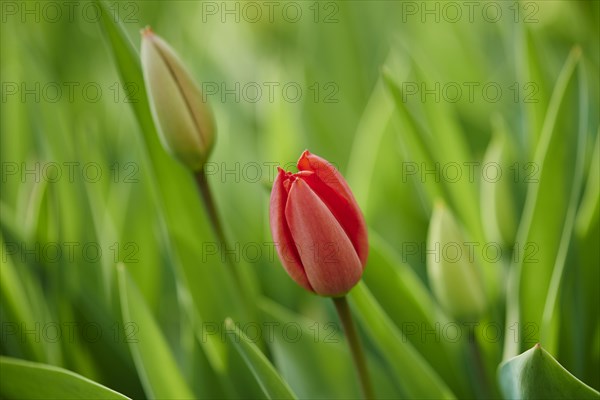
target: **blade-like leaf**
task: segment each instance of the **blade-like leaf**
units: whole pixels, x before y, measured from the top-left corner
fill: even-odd
[[[375,86],[358,126],[348,167],[346,177],[355,192],[356,198],[362,209],[367,209],[368,196],[371,192],[370,188],[370,184],[375,166],[382,137],[392,117],[394,109],[393,103],[387,94],[383,81],[380,79]]]
[[[520,355],[509,360],[500,365],[498,372],[498,378],[504,397],[510,399],[600,399],[600,394],[576,378],[565,369],[547,352],[537,343],[533,348]]]
[[[34,400],[39,399],[128,399],[128,397],[68,370],[45,364],[36,363],[7,357],[0,357],[0,397],[5,398]]]
[[[27,273],[22,272],[19,274],[12,261],[10,255],[15,249],[15,243],[6,243],[0,232],[0,244],[3,250],[2,259],[0,263],[0,299],[2,303],[3,313],[3,318],[2,322],[3,328],[2,342],[8,344],[12,339],[9,328],[12,323],[16,326],[17,322],[29,326],[33,326],[37,320],[32,296],[27,296],[26,286],[21,281],[29,278]],[[46,356],[44,346],[45,342],[37,340],[15,340],[22,353],[33,359],[40,360],[45,360]]]
[[[360,282],[349,294],[349,299],[356,310],[362,325],[371,337],[374,343],[397,379],[399,384],[409,398],[430,398],[443,399],[454,398],[453,394],[432,368],[419,354],[406,339],[402,333],[397,329],[375,300],[364,283]]]
[[[526,202],[517,235],[516,251],[520,251],[513,259],[513,268],[507,296],[507,329],[524,331],[525,326],[533,327],[534,332],[521,340],[513,341],[514,334],[507,333],[504,352],[504,360],[512,357],[535,342],[539,341],[542,316],[568,209],[570,195],[573,188],[574,171],[569,166],[574,161],[578,142],[568,139],[579,122],[577,112],[573,111],[572,102],[577,102],[575,70],[582,51],[576,47],[568,57],[557,81],[547,112],[542,133],[538,144],[534,165],[540,170],[535,179],[529,184]]]
[[[569,296],[568,309],[564,311],[565,316],[563,325],[568,327],[577,326],[577,330],[567,329],[561,330],[561,339],[564,343],[564,352],[560,353],[562,363],[564,353],[571,354],[573,358],[573,372],[595,388],[600,388],[600,292],[597,287],[600,280],[600,269],[592,266],[600,266],[600,253],[597,246],[600,241],[600,129],[597,130],[592,159],[590,164],[586,186],[576,220],[576,239],[577,264],[572,266],[574,275],[566,274],[573,283],[572,296]]]
[[[133,281],[129,278],[124,265],[120,264],[117,270],[123,320],[123,326],[130,325],[136,327],[134,336],[128,339],[136,367],[147,396],[153,398],[195,398],[185,381],[165,339],[139,291]]]
[[[404,126],[402,133],[401,138],[408,150],[410,157],[407,161],[413,162],[419,165],[425,165],[430,166],[434,164],[433,146],[431,137],[424,132],[422,127],[408,108],[404,96],[401,85],[397,83],[396,79],[388,69],[384,69],[383,74],[383,79],[394,100],[400,121]],[[430,210],[433,199],[442,197],[449,201],[448,195],[443,186],[436,182],[431,182],[431,180],[425,180],[423,185],[418,186],[425,192],[429,201],[428,205]]]
[[[534,152],[540,138],[543,126],[545,114],[547,109],[550,95],[548,90],[540,57],[533,34],[532,30],[528,29],[526,24],[516,24],[517,31],[517,42],[515,47],[517,64],[517,72],[520,82],[527,82],[524,87],[531,93],[535,93],[535,101],[528,100],[519,103],[524,116],[523,121],[524,138],[527,143],[530,156],[534,156]]]
[[[580,236],[586,236],[589,232],[590,228],[597,219],[600,211],[600,126],[596,135],[592,159],[589,167],[589,171],[584,193],[578,212],[576,222],[576,230]]]
[[[253,344],[229,317],[225,322],[227,331],[232,335],[231,341],[236,349],[243,358],[259,384],[267,399],[295,399],[296,397],[286,382],[281,377],[270,362],[258,348],[255,344]]]
[[[583,68],[580,66],[579,95],[579,123],[578,128],[576,158],[572,180],[572,187],[563,229],[549,286],[543,313],[542,322],[540,333],[541,341],[548,350],[555,353],[558,346],[558,329],[559,315],[557,311],[559,298],[559,292],[570,246],[575,223],[578,206],[584,178],[584,148],[588,114],[587,99],[587,86]]]

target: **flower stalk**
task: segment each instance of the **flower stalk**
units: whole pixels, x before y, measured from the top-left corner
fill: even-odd
[[[222,253],[227,246],[227,239],[219,216],[214,198],[203,169],[194,174],[195,181],[202,199],[205,210],[209,218],[210,224],[220,244],[220,248]],[[232,275],[239,290],[243,293],[244,289],[240,278],[233,263],[229,257],[225,257],[227,267]]]
[[[342,324],[347,339],[359,380],[362,393],[364,399],[374,399],[374,394],[369,375],[365,356],[351,313],[346,296],[341,297],[332,298],[338,315]]]

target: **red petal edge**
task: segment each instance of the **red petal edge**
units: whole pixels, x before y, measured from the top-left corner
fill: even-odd
[[[283,266],[291,278],[308,291],[315,292],[309,282],[303,267],[295,244],[285,217],[285,210],[288,194],[283,185],[288,178],[285,171],[278,167],[278,174],[274,182],[270,199],[270,224],[272,236],[275,243],[275,247]]]
[[[299,252],[305,271],[312,286],[317,294],[324,296],[340,296],[348,292],[360,280],[363,268],[351,241],[327,206],[303,179],[296,179],[290,190],[285,212],[289,227]]]
[[[364,269],[368,255],[368,240],[366,223],[359,207],[348,185],[343,177],[333,165],[324,159],[311,153],[307,149],[299,159],[297,166],[300,171],[312,171],[314,174],[307,175],[303,175],[302,178],[327,206],[345,231],[353,245]]]

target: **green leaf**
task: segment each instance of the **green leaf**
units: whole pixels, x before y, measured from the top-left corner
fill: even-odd
[[[2,247],[2,261],[0,264],[0,299],[2,304],[3,312],[7,313],[2,315],[3,331],[3,335],[2,339],[3,345],[8,345],[12,340],[12,334],[9,334],[9,325],[18,323],[27,326],[34,326],[39,317],[38,313],[35,310],[35,301],[40,298],[38,290],[34,291],[36,296],[29,295],[23,280],[30,280],[30,276],[23,268],[20,273],[13,263],[11,253],[15,250],[16,242],[10,243],[6,243],[0,231],[0,244]],[[37,360],[46,360],[46,355],[45,342],[37,340],[15,340],[15,344],[17,344],[23,354]]]
[[[344,350],[335,323],[322,323],[310,321],[295,315],[276,303],[264,299],[259,306],[265,314],[270,323],[275,327],[272,341],[269,337],[273,356],[273,362],[299,398],[351,398],[360,396],[360,390],[348,354],[344,354]]]
[[[577,85],[574,73],[581,54],[580,48],[574,48],[566,61],[555,86],[545,119],[533,166],[540,169],[529,184],[522,218],[519,226],[515,248],[518,253],[513,258],[513,263],[507,296],[507,329],[513,329],[516,325],[524,332],[525,327],[533,328],[533,333],[528,335],[526,340],[509,340],[514,335],[506,334],[504,359],[512,357],[535,342],[539,342],[542,317],[553,271],[555,266],[566,220],[572,191],[578,189],[574,168],[568,167],[575,162],[579,140],[569,140],[575,126],[580,125],[578,110],[573,104],[578,104]]]
[[[447,101],[421,101],[427,128],[431,135],[433,146],[432,152],[434,164],[427,168],[444,168],[448,166],[459,165],[459,170],[473,160],[464,132],[460,126],[457,113],[452,109]],[[448,179],[441,179],[442,183],[446,190],[447,196],[447,204],[452,205],[454,213],[460,217],[471,236],[479,239],[483,238],[482,224],[480,220],[479,205],[476,187],[470,179],[459,179],[455,182]],[[424,82],[441,82],[441,78],[434,70],[434,63],[430,62],[420,50],[411,49],[411,55],[414,61],[414,68],[417,81]]]
[[[566,327],[578,326],[578,330],[564,329],[570,333],[570,339],[565,345],[565,353],[573,352],[577,361],[575,373],[597,388],[600,388],[600,292],[597,287],[600,280],[600,268],[590,267],[600,265],[600,253],[597,246],[600,240],[600,129],[597,130],[592,161],[590,165],[586,187],[577,218],[576,227],[577,236],[578,264],[575,268],[572,302],[571,308],[567,312]]]
[[[589,168],[588,176],[583,197],[578,212],[576,220],[576,230],[580,236],[586,236],[594,223],[598,219],[600,211],[600,128],[598,128],[595,141],[592,159]]]
[[[523,123],[524,137],[527,142],[527,147],[530,153],[529,156],[534,156],[534,152],[539,141],[543,127],[545,115],[548,105],[550,95],[538,49],[533,36],[532,30],[527,28],[527,24],[517,24],[517,37],[515,49],[516,51],[517,71],[519,82],[525,83],[523,88],[534,93],[535,101],[524,101],[520,103],[521,112],[523,113]]]
[[[560,348],[557,353],[565,367],[578,377],[595,388],[600,388],[600,293],[597,286],[600,281],[600,269],[590,267],[600,265],[600,253],[597,245],[600,241],[600,216],[599,212],[600,192],[600,128],[595,138],[588,137],[589,147],[594,147],[585,188],[577,214],[572,242],[567,261],[568,271],[562,279],[559,305],[561,318],[560,325]],[[571,329],[574,325],[578,329]]]
[[[128,399],[128,397],[68,370],[45,364],[36,363],[7,357],[0,357],[0,397],[17,399],[104,399]]]
[[[398,117],[403,125],[402,134],[400,137],[407,149],[408,156],[407,161],[420,165],[433,166],[435,160],[432,139],[427,133],[408,107],[405,100],[405,96],[400,85],[389,69],[385,68],[383,71],[383,79],[396,105]],[[423,185],[418,185],[429,200],[426,207],[430,210],[432,205],[433,199],[442,197],[449,201],[448,195],[443,186],[430,180],[425,180]]]
[[[355,370],[346,340],[342,337],[340,327],[333,322],[312,320],[298,315],[270,300],[263,299],[259,305],[266,317],[265,325],[273,326],[273,334],[268,341],[271,346],[275,366],[297,395],[302,399],[330,398],[335,399],[356,398],[360,397],[360,389]],[[367,352],[368,367],[377,398],[402,398],[402,393],[397,386],[392,383],[392,378],[380,361]]]
[[[349,292],[349,298],[358,315],[363,327],[370,337],[398,381],[398,383],[409,398],[428,398],[445,399],[454,398],[454,395],[429,364],[419,354],[412,346],[384,312],[362,281]]]
[[[129,278],[124,265],[120,264],[117,268],[123,321],[123,327],[131,326],[134,334],[125,336],[129,344],[137,370],[147,396],[153,398],[195,398],[185,381],[169,347],[161,331],[134,282]]]
[[[258,348],[255,344],[250,341],[246,336],[235,324],[230,318],[225,320],[226,329],[233,337],[229,338],[240,355],[241,355],[262,389],[267,399],[295,399],[296,397],[286,382],[281,377],[270,362]]]
[[[563,367],[546,351],[537,343],[533,348],[501,364],[498,371],[498,378],[504,397],[508,399],[600,399],[600,393],[596,391],[579,380]]]
[[[404,82],[400,85],[388,72],[384,71],[384,76],[395,99],[398,110],[412,120],[410,134],[421,136],[421,147],[427,146],[427,152],[430,157],[430,164],[425,164],[425,168],[440,170],[452,165],[458,166],[459,170],[473,160],[466,138],[465,132],[460,125],[457,112],[445,101],[422,101],[418,104],[414,101],[410,101],[407,94],[414,88],[415,82]],[[460,179],[451,182],[447,179],[442,179],[440,184],[447,204],[452,205],[455,214],[459,215],[470,232],[475,237],[482,237],[482,226],[479,217],[479,206],[476,187],[469,179]],[[441,82],[440,71],[437,71],[435,65],[420,48],[411,45],[405,46],[411,59],[411,67],[416,82]],[[419,115],[423,116],[418,124],[417,120]],[[436,197],[432,197],[430,201],[435,201]]]
[[[356,198],[362,209],[366,209],[369,198],[372,179],[382,139],[388,125],[392,118],[394,109],[394,105],[387,93],[382,79],[379,79],[375,86],[359,122],[354,141],[349,163],[347,169],[346,178],[353,188]]]
[[[577,141],[577,151],[573,170],[571,191],[562,233],[549,285],[542,317],[542,324],[540,330],[541,341],[548,350],[555,353],[558,347],[559,334],[558,329],[560,313],[558,311],[559,293],[562,282],[563,273],[566,267],[566,262],[574,231],[578,207],[584,179],[585,149],[585,139],[587,127],[588,110],[587,97],[587,85],[582,66],[579,70],[579,119]]]

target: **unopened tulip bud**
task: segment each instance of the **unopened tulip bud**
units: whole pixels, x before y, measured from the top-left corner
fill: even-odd
[[[287,273],[303,288],[323,296],[337,297],[346,294],[361,278],[367,259],[368,249],[367,228],[363,217],[350,189],[341,174],[327,161],[305,150],[297,164],[299,172],[293,173],[280,169],[273,186],[270,202],[270,225],[278,254]]]
[[[162,144],[170,154],[193,171],[200,171],[207,159],[213,146],[215,138],[215,126],[212,114],[199,89],[177,55],[165,41],[153,33],[149,27],[142,31],[141,61],[144,79],[153,118],[158,130]]]
[[[514,242],[517,229],[518,214],[514,194],[518,189],[513,181],[501,174],[501,166],[509,165],[514,157],[514,152],[508,141],[507,132],[497,130],[494,135],[485,153],[483,165],[492,166],[485,171],[488,175],[481,181],[481,208],[482,218],[485,222],[484,229],[487,237],[490,241],[500,243],[507,246]]]
[[[437,202],[435,206],[430,224],[428,236],[427,271],[432,290],[442,307],[454,318],[460,320],[473,318],[478,316],[485,310],[486,302],[481,276],[473,252],[466,246],[469,242],[465,237],[450,211],[442,202]]]

